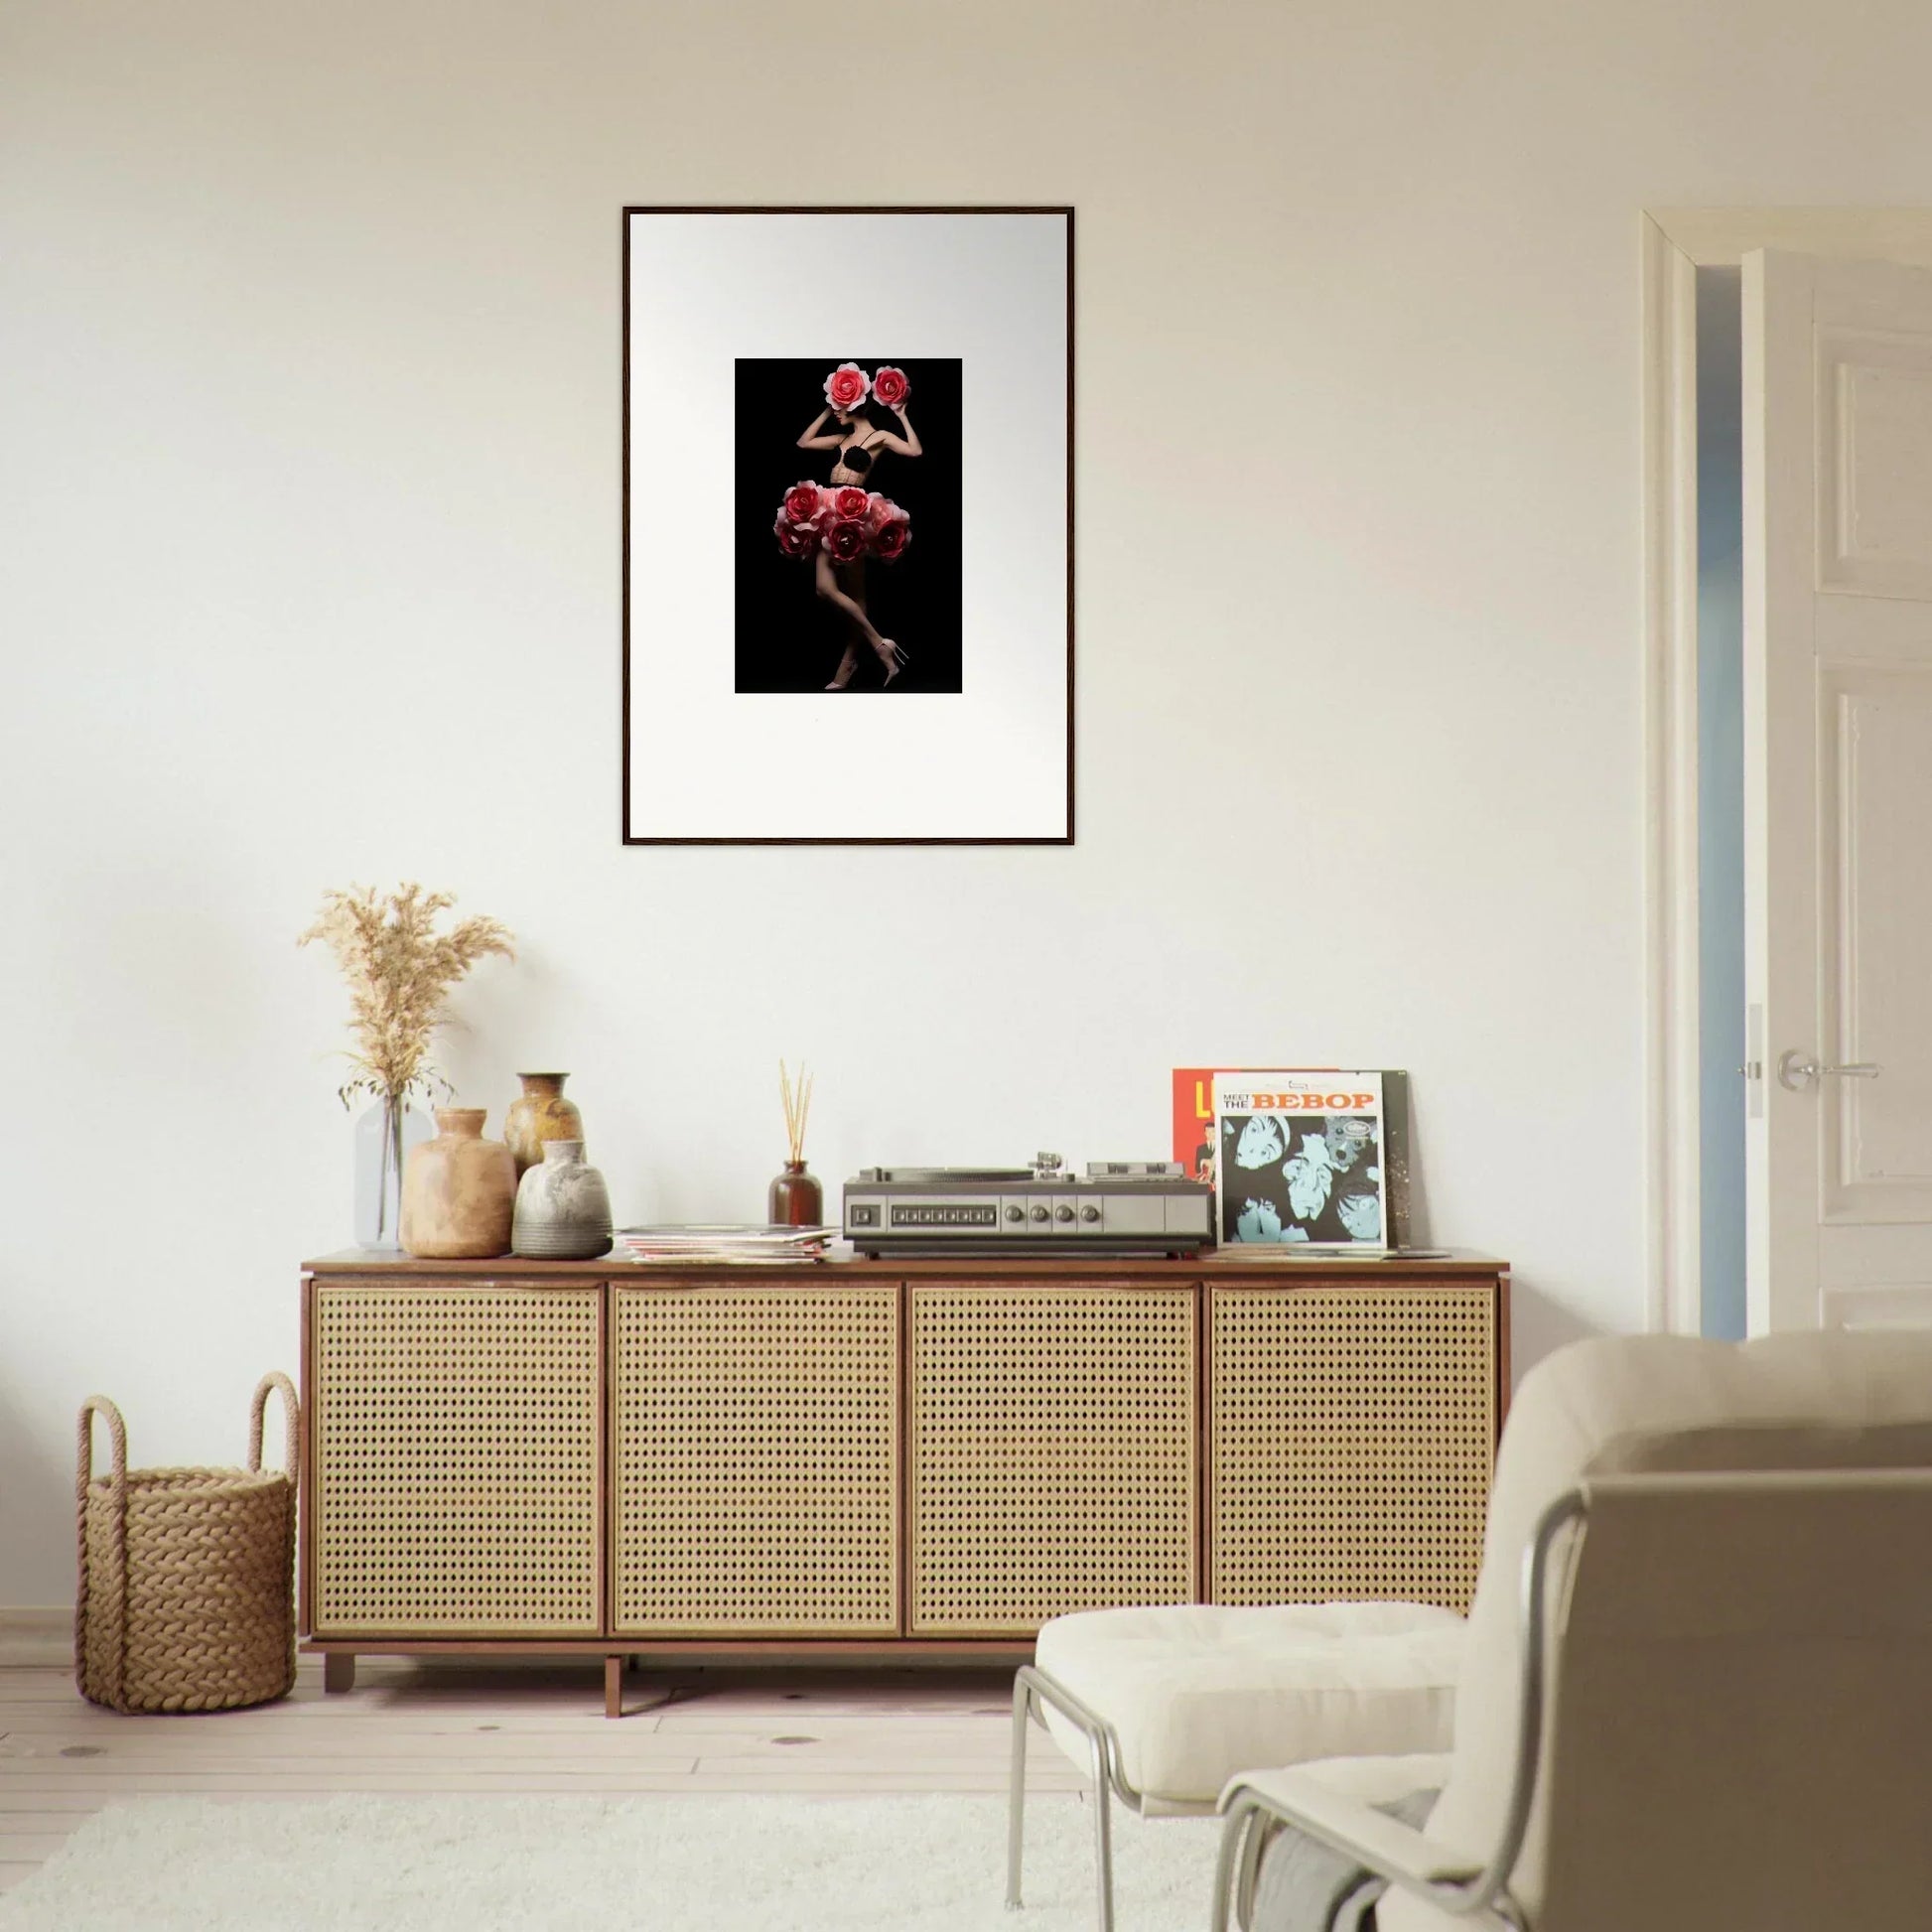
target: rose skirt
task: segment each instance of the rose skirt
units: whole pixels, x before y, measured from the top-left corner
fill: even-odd
[[[782,555],[801,562],[822,550],[837,563],[853,563],[870,556],[890,563],[902,554],[910,539],[909,514],[879,491],[867,491],[855,485],[824,486],[808,482],[795,484],[781,501],[772,531]]]

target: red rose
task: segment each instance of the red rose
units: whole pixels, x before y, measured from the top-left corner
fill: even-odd
[[[877,370],[873,378],[872,392],[882,404],[897,409],[903,403],[909,393],[909,381],[903,370],[892,365],[884,365]]]
[[[894,513],[871,531],[870,548],[884,562],[894,562],[904,550],[909,541],[909,517],[894,505]]]
[[[852,563],[862,558],[868,547],[868,531],[865,523],[857,519],[842,519],[828,523],[821,538],[824,549],[838,563]]]
[[[876,530],[885,522],[894,517],[904,514],[897,505],[881,493],[876,491],[868,493],[867,504],[867,520],[870,528]]]
[[[774,533],[781,552],[787,559],[800,560],[810,555],[817,546],[818,536],[814,527],[791,522],[781,513],[774,526]]]
[[[840,520],[863,520],[867,518],[870,498],[867,491],[855,485],[845,485],[830,491],[832,516]]]
[[[783,515],[794,524],[815,527],[824,510],[823,495],[818,484],[808,481],[793,484],[783,499]]]
[[[828,402],[836,409],[848,412],[857,408],[866,398],[870,391],[870,382],[864,371],[857,364],[848,361],[839,365],[826,379],[824,389]]]

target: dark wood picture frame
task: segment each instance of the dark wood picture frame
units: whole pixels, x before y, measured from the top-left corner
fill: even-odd
[[[1071,845],[1075,843],[1076,719],[1075,710],[1075,210],[1071,205],[833,205],[808,207],[776,205],[626,205],[621,211],[621,826],[624,846],[746,845],[757,846],[807,845],[888,846]],[[631,579],[631,225],[633,216],[648,215],[1057,215],[1065,222],[1065,829],[1063,834],[909,836],[655,835],[638,832],[631,823],[632,584]]]

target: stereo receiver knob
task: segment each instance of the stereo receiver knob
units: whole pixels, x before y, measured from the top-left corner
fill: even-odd
[[[1070,1205],[1062,1204],[1055,1209],[1055,1218],[1062,1223],[1070,1223],[1074,1218],[1074,1210]]]
[[[1026,1217],[1025,1209],[1017,1203],[1009,1203],[1004,1210],[1005,1218],[1008,1222],[1017,1223],[1024,1221]]]
[[[1031,1219],[1036,1223],[1044,1223],[1049,1217],[1049,1212],[1046,1206],[1042,1204],[1036,1204],[1031,1210]]]
[[[1099,1206],[1092,1204],[1088,1204],[1081,1208],[1080,1215],[1083,1222],[1090,1223],[1098,1223],[1102,1217],[1102,1212]]]

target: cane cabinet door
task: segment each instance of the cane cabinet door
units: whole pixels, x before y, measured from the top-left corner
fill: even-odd
[[[1191,1601],[1196,1593],[1196,1323],[1194,1290],[1075,1284],[918,1283],[909,1286],[911,1634],[927,1636],[1026,1635],[1052,1615],[1098,1606]]]
[[[397,1281],[319,1282],[315,1288],[311,1388],[314,1634],[419,1636],[596,1635],[600,1628],[600,1288]]]
[[[1468,1286],[1215,1287],[1210,1294],[1209,1540],[1211,1599],[1231,1605],[1362,1598],[1426,1601],[1466,1611],[1479,1570],[1496,1429],[1496,1286],[1479,1282]]]
[[[893,1636],[898,1632],[899,1285],[872,1282],[823,1287],[789,1281],[612,1288],[613,1627],[626,1636]]]

